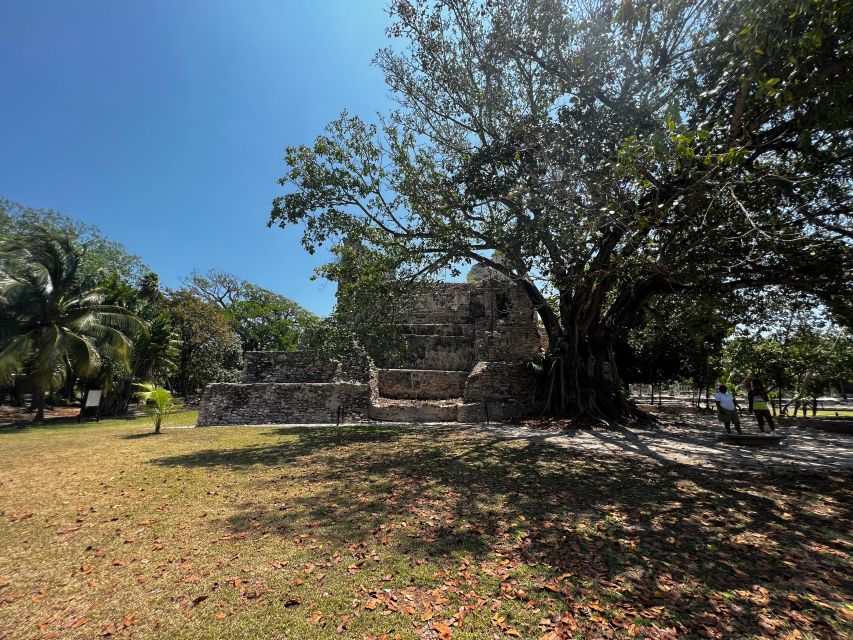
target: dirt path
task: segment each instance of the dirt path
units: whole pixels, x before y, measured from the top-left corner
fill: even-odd
[[[730,443],[726,438],[722,426],[711,416],[690,415],[666,419],[657,430],[618,428],[588,430],[542,431],[510,425],[477,425],[468,428],[484,431],[494,436],[510,438],[524,438],[554,446],[614,455],[637,456],[663,464],[687,464],[709,468],[725,468],[735,470],[753,470],[771,467],[808,471],[853,470],[853,435],[828,433],[812,429],[791,427],[777,427],[776,433],[785,437],[778,446],[748,446]],[[754,424],[744,423],[744,433],[758,432]]]

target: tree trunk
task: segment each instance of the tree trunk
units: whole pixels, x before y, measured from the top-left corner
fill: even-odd
[[[596,342],[586,337],[569,341],[564,335],[559,343],[551,348],[545,359],[539,388],[541,401],[545,412],[558,417],[578,417],[608,422],[631,421],[650,418],[646,414],[637,409],[626,399],[613,375],[612,359],[605,341]]]
[[[33,391],[32,407],[36,410],[36,414],[33,420],[33,424],[44,424],[44,413],[46,401],[45,391]]]

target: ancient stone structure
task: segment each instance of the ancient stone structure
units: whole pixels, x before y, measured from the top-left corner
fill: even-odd
[[[365,359],[346,363],[323,361],[308,353],[247,353],[242,384],[214,384],[208,387],[201,402],[198,424],[323,423],[366,419],[409,422],[501,420],[532,412],[535,374],[524,362],[535,357],[544,345],[536,314],[524,290],[491,270],[474,268],[469,283],[445,283],[413,298],[401,329],[409,346],[399,368],[375,368]]]
[[[357,361],[345,363],[320,359],[305,351],[289,352],[248,352],[245,357],[242,383],[220,383],[207,385],[199,409],[198,426],[245,424],[305,424],[365,420],[368,416],[372,390],[375,386],[375,372],[369,364]]]

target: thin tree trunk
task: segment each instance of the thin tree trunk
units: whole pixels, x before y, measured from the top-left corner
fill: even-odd
[[[34,391],[32,404],[36,412],[36,414],[33,420],[33,424],[44,424],[44,413],[46,401],[45,392],[43,391]]]

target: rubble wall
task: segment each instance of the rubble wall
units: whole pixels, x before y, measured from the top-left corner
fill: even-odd
[[[335,423],[341,409],[340,420],[346,421],[367,419],[370,405],[371,390],[369,385],[342,382],[328,383],[301,383],[265,383],[235,384],[229,383],[211,384],[206,388],[199,407],[198,426],[225,425],[298,424]]]
[[[464,403],[510,403],[521,409],[533,408],[535,402],[536,374],[531,368],[522,363],[494,362],[479,362],[474,368],[466,381],[464,395]]]
[[[379,392],[382,397],[400,399],[429,399],[462,398],[468,373],[464,371],[411,370],[405,369],[384,369],[378,371],[378,382]]]
[[[332,381],[339,369],[339,362],[319,359],[310,351],[292,351],[290,352],[247,352],[245,356],[242,382],[247,384],[258,383],[285,383],[308,382],[318,383]]]

